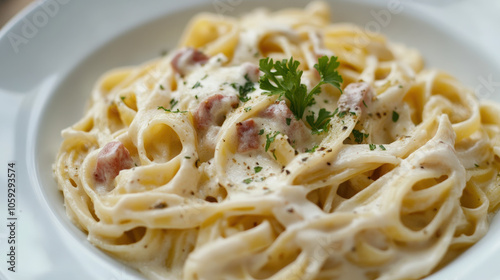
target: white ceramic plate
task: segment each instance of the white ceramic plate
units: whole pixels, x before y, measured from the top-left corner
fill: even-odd
[[[116,0],[98,1],[47,0],[37,1],[0,30],[0,219],[0,277],[6,279],[142,279],[141,275],[86,242],[86,235],[77,229],[66,216],[61,195],[51,174],[51,166],[61,140],[59,130],[76,122],[83,114],[84,105],[97,78],[105,71],[115,67],[141,63],[157,56],[163,51],[174,48],[185,25],[191,16],[200,11],[206,11],[230,15],[244,13],[253,7],[266,6],[275,9],[287,6],[304,6],[308,1],[237,0],[129,1]],[[428,66],[446,70],[477,91],[481,97],[500,101],[500,38],[497,33],[500,28],[500,1],[481,0],[443,1],[407,1],[403,3],[397,0],[364,1],[332,1],[334,21],[348,21],[385,34],[392,40],[415,47],[423,53]],[[490,233],[451,264],[428,279],[498,279],[500,251],[500,215],[493,220]],[[7,214],[7,166],[11,161],[16,163],[16,225],[15,236],[16,272],[8,271],[9,237]]]

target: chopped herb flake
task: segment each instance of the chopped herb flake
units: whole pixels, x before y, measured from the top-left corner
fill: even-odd
[[[376,149],[376,145],[374,144],[369,144],[369,149],[373,151],[374,150]]]
[[[162,91],[163,90],[165,89],[163,85],[161,84],[160,83],[159,87]]]
[[[383,145],[379,145],[379,146],[382,150],[386,150],[386,149]]]
[[[124,101],[126,97],[124,96],[122,96],[120,97],[122,101]]]
[[[315,152],[318,147],[318,145],[313,146],[311,149],[306,149],[305,152],[310,153],[311,153]]]
[[[252,92],[255,91],[254,83],[249,79],[248,74],[244,76],[245,80],[246,81],[244,85],[239,85],[237,88],[235,83],[234,83],[230,85],[234,87],[233,88],[237,89],[239,93],[239,97],[240,101],[245,102],[246,102],[251,99],[247,95]]]
[[[363,141],[364,137],[368,136],[366,135],[368,134],[365,134],[355,129],[352,131],[353,137],[354,135],[355,141],[356,143],[361,144]]]
[[[258,135],[263,135],[264,133],[264,129],[262,129],[260,130]]]
[[[243,183],[248,184],[252,182],[254,180],[251,178],[246,178],[248,179],[244,179],[243,182]]]
[[[286,118],[286,124],[289,126],[291,122],[291,118]]]
[[[246,107],[244,108],[245,112],[249,112],[252,108],[253,107]]]
[[[393,122],[397,122],[399,118],[399,114],[395,111],[393,111],[392,114],[392,120]]]
[[[199,88],[197,87],[202,87],[201,83],[198,81],[193,85],[192,89]]]
[[[272,132],[267,134],[266,133],[266,138],[265,151],[267,152],[269,148],[271,143],[274,142],[277,135],[281,133],[279,131],[275,131],[277,132],[274,132],[274,135]]]
[[[258,173],[264,168],[260,166],[258,166],[254,167],[255,174],[256,173]]]
[[[170,102],[171,109],[173,109],[178,103],[178,101],[174,99],[171,99]]]
[[[172,109],[167,109],[162,106],[160,106],[156,109],[160,110],[158,109],[162,109],[167,112],[174,113],[187,113],[187,111],[181,111],[178,109],[174,111],[170,110]]]

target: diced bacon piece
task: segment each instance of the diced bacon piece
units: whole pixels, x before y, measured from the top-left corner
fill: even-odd
[[[246,76],[252,82],[258,82],[260,77],[260,71],[258,66],[254,64],[249,62],[246,62],[241,65],[242,71],[243,76]]]
[[[242,122],[237,123],[238,151],[239,152],[246,152],[258,148],[260,143],[259,140],[259,132],[257,127],[253,119],[249,119]]]
[[[278,103],[275,103],[269,106],[260,113],[261,117],[273,119],[275,121],[279,123],[281,128],[280,131],[288,136],[290,141],[293,142],[297,141],[302,142],[306,140],[310,134],[310,132],[302,121],[296,119],[292,112],[283,100]]]
[[[269,106],[259,114],[263,117],[270,118],[276,118],[280,121],[285,122],[287,118],[295,118],[292,111],[289,108],[286,104],[284,100],[283,100],[278,103],[275,103]]]
[[[222,125],[222,124],[225,119],[228,112],[229,112],[239,104],[239,98],[235,95],[230,95],[226,96],[221,94],[216,94],[209,97],[205,100],[200,103],[198,107],[194,113],[194,118],[196,125],[197,129],[204,130],[210,126],[214,125],[218,126]]]
[[[97,155],[97,163],[93,174],[94,178],[98,183],[107,184],[117,176],[121,170],[126,169],[133,167],[134,163],[128,151],[122,143],[118,141],[113,141],[106,144]]]
[[[197,64],[205,64],[210,58],[202,52],[196,49],[192,48],[184,48],[177,51],[172,60],[171,64],[174,70],[183,76],[188,72],[190,67]]]
[[[351,83],[345,88],[343,93],[340,97],[338,101],[338,106],[339,112],[348,112],[350,111],[358,113],[362,113],[367,107],[371,103],[373,95],[371,86],[365,82],[359,82],[357,83]]]

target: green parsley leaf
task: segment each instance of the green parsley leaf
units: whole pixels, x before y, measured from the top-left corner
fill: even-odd
[[[328,127],[330,120],[330,119],[335,115],[323,108],[322,107],[318,113],[318,117],[315,121],[315,116],[314,112],[310,112],[312,113],[306,117],[306,122],[310,125],[312,130],[312,134],[320,134],[328,131]]]
[[[392,114],[392,120],[393,122],[397,122],[399,118],[399,114],[395,111],[393,111]]]
[[[250,97],[246,96],[250,93],[254,91],[255,91],[254,83],[249,79],[248,74],[244,76],[244,77],[246,81],[244,85],[239,87],[238,92],[239,90],[239,99],[243,102],[250,100]]]
[[[354,135],[355,141],[356,143],[361,144],[363,141],[364,137],[367,137],[368,135],[361,132],[355,129],[352,131],[353,137]]]
[[[343,80],[340,74],[336,70],[340,64],[337,59],[337,57],[333,56],[329,59],[326,55],[318,59],[318,64],[315,64],[314,67],[319,73],[321,77],[321,82],[330,84],[334,86],[342,92],[341,87],[340,87]]]
[[[246,178],[248,179],[244,179],[243,182],[243,183],[248,184],[252,182],[254,180],[251,178]]]
[[[163,85],[161,84],[160,83],[159,87],[162,91],[163,90],[165,89]]]
[[[122,96],[120,97],[123,102],[126,98],[125,96],[124,96]]]
[[[253,107],[245,107],[244,110],[245,112],[249,112],[252,108]]]
[[[274,142],[277,135],[281,133],[279,131],[275,131],[277,132],[274,132],[274,135],[272,132],[267,134],[266,133],[266,138],[265,151],[267,152],[269,148],[271,143]]]
[[[264,168],[260,166],[258,166],[254,167],[255,174],[256,173],[258,173]]]
[[[189,156],[185,156],[186,159],[191,159],[191,157]]]
[[[373,151],[374,150],[376,149],[376,145],[374,144],[369,144],[369,149]]]
[[[263,135],[264,133],[264,129],[262,129],[260,130],[258,135]]]
[[[252,92],[255,91],[254,83],[249,79],[248,74],[244,76],[244,77],[246,81],[244,85],[240,85],[236,83],[231,83],[230,85],[236,90],[238,90],[239,96],[238,96],[240,101],[245,102],[246,102],[251,99],[247,95]]]
[[[379,146],[382,150],[386,150],[386,149],[383,145],[379,145]]]

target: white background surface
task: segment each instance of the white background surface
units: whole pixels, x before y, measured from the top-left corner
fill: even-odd
[[[101,1],[51,0],[33,4],[0,30],[0,279],[143,279],[140,275],[87,243],[85,235],[73,226],[65,216],[62,199],[51,176],[51,166],[61,140],[59,131],[80,118],[93,83],[105,71],[114,67],[137,64],[158,56],[162,50],[174,48],[184,26],[190,16],[200,11],[218,12],[225,15],[240,14],[252,7],[266,5],[274,9],[287,6],[303,6],[309,1],[264,1],[218,0],[148,1],[114,0]],[[399,1],[366,1],[331,1],[333,21],[350,21],[365,27],[377,27],[393,41],[401,42],[419,49],[423,54],[428,66],[446,70],[477,91],[481,97],[500,101],[500,1],[480,0],[406,1],[400,4],[400,13],[391,13],[388,5],[396,5]],[[500,279],[500,217],[496,217],[487,236],[455,261],[428,279]],[[16,161],[17,194],[16,273],[7,271],[7,163]]]

